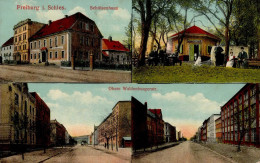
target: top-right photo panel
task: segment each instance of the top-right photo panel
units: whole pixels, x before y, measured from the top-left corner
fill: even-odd
[[[260,83],[260,1],[258,0],[133,0],[132,7],[132,19],[131,23],[132,33],[132,66],[133,64],[132,79],[132,83]]]

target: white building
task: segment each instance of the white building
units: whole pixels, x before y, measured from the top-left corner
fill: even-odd
[[[215,125],[216,127],[215,122],[215,120],[219,118],[220,116],[220,114],[214,114],[211,116],[210,117],[208,121],[207,128],[207,141],[210,142],[216,142],[216,130]]]
[[[70,136],[68,132],[66,130],[65,133],[65,144],[69,144],[69,138]]]
[[[13,56],[14,46],[13,41],[13,37],[12,37],[4,43],[1,47],[1,55],[0,55],[2,59],[2,63],[3,62],[6,60],[11,61],[9,60],[14,60]]]

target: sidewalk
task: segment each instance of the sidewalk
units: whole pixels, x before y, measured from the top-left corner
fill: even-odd
[[[237,152],[237,145],[226,144],[218,143],[205,143],[207,144],[201,143],[197,143],[217,153],[233,160],[240,163],[250,163],[250,162],[254,163],[258,162],[260,163],[260,149],[254,147],[242,146],[241,147],[241,151],[239,152]]]
[[[135,151],[132,152],[134,152],[133,155],[136,156],[143,154],[148,153],[156,152],[162,150],[173,147],[174,146],[178,145],[183,142],[170,142],[172,143],[167,143],[160,145],[159,144],[157,149],[157,146],[156,146],[145,148],[145,152],[143,148],[141,149],[139,149]]]
[[[56,147],[54,148],[46,149],[46,153],[42,150],[30,152],[25,153],[24,156],[24,160],[22,160],[22,155],[20,154],[14,155],[9,157],[1,158],[0,159],[0,163],[12,163],[17,162],[22,163],[32,163],[41,162],[50,159],[50,158],[66,152],[73,150],[73,148],[69,147]]]
[[[117,152],[115,147],[113,147],[113,151],[110,147],[110,149],[105,149],[104,146],[101,146],[95,145],[95,147],[92,145],[88,145],[88,147],[90,147],[96,150],[99,150],[104,152],[108,154],[111,154],[122,159],[127,160],[131,160],[132,150],[132,148],[118,148],[118,150]]]

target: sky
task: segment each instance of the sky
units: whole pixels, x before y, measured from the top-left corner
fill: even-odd
[[[220,114],[220,106],[222,106],[237,92],[245,85],[243,84],[158,84],[107,84],[61,84],[33,83],[29,83],[29,92],[37,92],[40,96],[48,105],[51,111],[51,119],[56,119],[66,127],[70,135],[74,136],[87,135],[93,132],[94,125],[99,125],[106,116],[111,113],[112,109],[118,101],[130,101],[132,95],[141,102],[148,102],[148,107],[153,109],[158,108],[162,109],[163,119],[164,121],[169,123],[176,127],[178,131],[182,131],[183,135],[188,138],[192,137],[200,126],[202,125],[203,121],[213,114]],[[125,91],[122,89],[124,86],[128,87],[157,88],[153,91]],[[119,90],[111,90],[111,88],[122,88]]]
[[[125,39],[125,27],[127,27],[131,19],[131,9],[132,5],[130,0],[43,0],[0,0],[0,46],[11,37],[14,35],[13,27],[20,21],[30,18],[32,21],[36,21],[44,23],[48,23],[48,19],[54,21],[64,17],[64,15],[71,15],[77,12],[81,12],[82,13],[91,19],[95,21],[104,38],[107,38],[111,35],[113,39],[121,42]],[[23,10],[17,9],[17,5],[28,6],[40,6],[39,11],[31,10]],[[114,7],[118,7],[118,10],[91,10],[90,8],[91,6]],[[55,6],[64,6],[65,10],[48,10],[48,5]],[[42,10],[42,6],[44,6],[45,10]]]

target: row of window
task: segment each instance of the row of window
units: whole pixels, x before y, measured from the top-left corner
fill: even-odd
[[[9,51],[11,48],[11,46],[6,46],[8,47],[3,47],[2,50],[3,51],[4,50],[8,50],[9,47]]]
[[[14,41],[16,44],[19,40],[19,42],[25,40],[27,40],[27,34],[25,33],[23,34],[22,34],[18,36],[17,35],[14,39]]]
[[[21,45],[17,46],[14,47],[14,51],[22,50],[26,50],[27,49],[27,45],[25,44],[24,43],[21,47]]]
[[[59,42],[58,43],[59,37],[60,36],[56,36],[54,39],[54,43],[53,40],[53,38],[50,38],[49,41],[49,47],[56,46],[57,46]],[[30,43],[30,48],[33,49],[40,48],[42,47],[41,44],[41,40],[37,41],[39,42],[35,41]],[[61,44],[63,45],[65,42],[65,36],[61,36],[60,39],[61,37]],[[45,47],[47,46],[47,41],[45,38],[43,41],[43,47]]]
[[[18,31],[20,33],[22,31],[26,31],[27,27],[26,29],[26,26],[23,26],[15,30],[15,34],[17,34]]]
[[[52,58],[58,58],[58,54],[59,55],[57,51],[55,53],[54,51],[54,56],[53,56],[53,52],[49,52],[49,56],[50,60]],[[41,57],[41,53],[38,53],[38,58],[36,52],[35,54],[31,54],[31,57],[30,55],[31,59],[40,59]],[[61,58],[65,58],[65,51],[61,51]]]
[[[78,24],[78,28],[87,30],[88,31],[94,32],[94,25],[92,24],[81,22]]]
[[[24,106],[21,102],[21,108],[24,108],[23,113],[25,115],[27,115],[28,104],[26,100],[24,102]],[[16,92],[15,95],[14,104],[17,106],[19,106],[19,96]],[[30,105],[30,113],[31,115],[35,115],[35,108]]]

